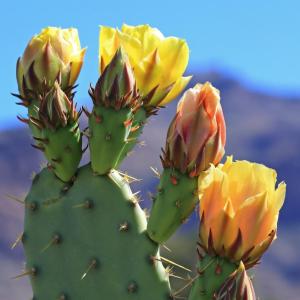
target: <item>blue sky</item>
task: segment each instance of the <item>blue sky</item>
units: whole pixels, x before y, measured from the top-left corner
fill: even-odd
[[[79,78],[80,88],[78,92],[77,101],[82,105],[87,99],[87,89],[90,82],[95,83],[98,75],[98,25],[120,26],[124,23],[135,25],[146,23],[159,28],[165,35],[175,35],[186,39],[190,48],[190,69],[201,71],[211,68],[220,69],[233,75],[252,87],[276,93],[283,93],[300,95],[300,1],[294,0],[258,0],[244,1],[236,0],[194,1],[190,0],[180,1],[175,0],[127,1],[87,1],[65,1],[61,0],[43,1],[9,1],[2,2],[0,17],[1,38],[0,55],[1,59],[0,78],[1,86],[0,93],[2,108],[0,112],[0,128],[17,124],[14,117],[18,113],[25,114],[25,110],[16,106],[10,92],[18,90],[15,79],[15,64],[17,59],[22,53],[30,37],[45,26],[78,27],[82,46],[88,46],[84,67]]]

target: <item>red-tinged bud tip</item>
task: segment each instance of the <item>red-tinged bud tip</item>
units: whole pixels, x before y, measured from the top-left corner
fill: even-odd
[[[164,159],[167,165],[174,167],[183,172],[188,174],[193,177],[198,176],[200,172],[207,169],[210,164],[218,165],[224,154],[224,150],[226,139],[226,130],[224,118],[220,102],[220,98],[219,91],[208,82],[203,85],[199,84],[185,92],[178,105],[177,109],[177,113],[170,125],[167,136]]]

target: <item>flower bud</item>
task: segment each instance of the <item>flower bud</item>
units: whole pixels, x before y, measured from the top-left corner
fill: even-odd
[[[247,269],[256,264],[276,236],[277,224],[279,213],[284,201],[286,190],[286,185],[282,181],[276,189],[276,171],[260,164],[253,163],[246,161],[239,161],[233,162],[230,156],[224,165],[215,166],[211,165],[210,169],[200,175],[198,182],[201,221],[200,232],[200,243],[210,255],[216,254],[238,263],[242,261]]]
[[[106,67],[97,82],[95,89],[91,88],[89,92],[94,104],[97,106],[102,105],[106,107],[112,107],[117,110],[121,109],[123,107],[130,107],[134,113],[141,105],[140,98],[136,86],[136,82],[134,76],[132,68],[128,60],[127,56],[122,47],[117,50],[112,60]]]
[[[248,275],[242,262],[241,261],[239,268],[234,271],[226,280],[215,294],[214,297],[215,300],[228,300],[226,299],[235,300],[256,300],[256,297],[252,282]]]
[[[71,123],[77,122],[78,118],[78,114],[75,108],[74,104],[73,99],[70,100],[60,87],[56,80],[53,87],[41,100],[39,112],[39,119],[45,128],[55,129],[60,127],[64,127]]]
[[[83,61],[84,54],[86,49],[81,49],[77,30],[73,28],[63,29],[53,27],[49,27],[43,29],[40,33],[32,38],[29,42],[22,56],[18,59],[17,66],[17,78],[20,95],[26,99],[29,90],[39,94],[51,89],[55,81],[59,81],[61,88],[65,91],[73,86],[80,72]]]
[[[183,173],[187,173],[191,176],[198,176],[200,172],[207,169],[210,164],[218,165],[224,154],[224,149],[226,138],[226,130],[224,118],[220,102],[220,98],[219,91],[208,82],[202,85],[198,84],[193,88],[186,91],[178,104],[177,113],[171,123],[168,131],[163,159],[162,159],[164,167],[173,167],[179,170]]]

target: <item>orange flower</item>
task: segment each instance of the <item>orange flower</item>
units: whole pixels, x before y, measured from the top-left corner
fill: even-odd
[[[197,176],[202,171],[207,169],[211,163],[218,164],[224,155],[224,149],[226,138],[226,130],[224,118],[220,102],[220,98],[219,91],[207,82],[204,85],[198,84],[193,88],[186,91],[180,101],[177,108],[177,113],[175,117],[172,121],[168,131],[163,162],[164,167],[174,167],[184,173],[187,172],[192,176]]]
[[[260,164],[253,163],[246,161],[239,161],[233,162],[230,156],[224,165],[220,165],[216,167],[212,165],[210,169],[200,175],[198,183],[199,187],[200,211],[201,220],[200,235],[200,243],[205,248],[208,253],[216,254],[227,257],[232,261],[238,262],[242,260],[247,268],[255,264],[266,250],[276,235],[277,223],[279,213],[284,201],[286,189],[285,183],[281,182],[276,190],[276,171]]]

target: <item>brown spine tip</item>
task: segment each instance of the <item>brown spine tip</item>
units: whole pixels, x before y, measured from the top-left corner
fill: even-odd
[[[46,138],[33,137],[33,138],[35,141],[43,143],[47,145],[48,143],[49,145],[49,140],[50,139]]]
[[[45,147],[39,145],[31,144],[32,147],[39,150],[43,152],[45,151]]]
[[[23,123],[24,123],[28,125],[30,123],[30,119],[26,118],[24,118],[18,115],[17,118],[17,119]]]
[[[82,107],[82,110],[87,117],[89,118],[91,115],[91,114],[86,107]]]
[[[52,158],[51,160],[55,163],[59,164],[60,162],[61,164],[62,160],[61,158]]]

